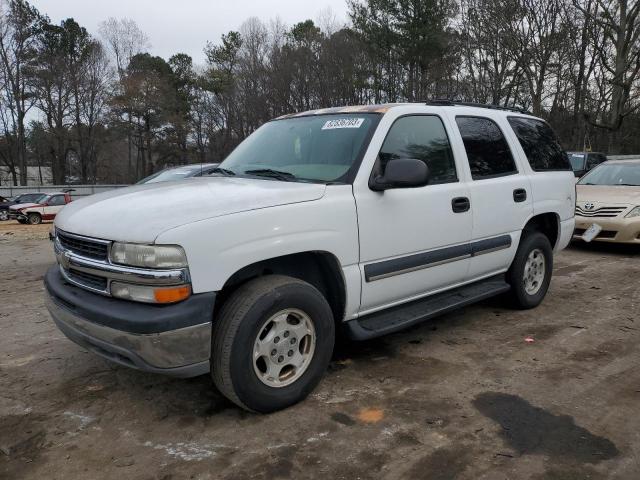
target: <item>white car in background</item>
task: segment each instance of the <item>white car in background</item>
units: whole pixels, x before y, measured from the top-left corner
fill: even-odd
[[[188,178],[198,177],[213,174],[220,163],[205,163],[203,164],[193,164],[169,168],[162,170],[140,180],[135,184],[146,184],[180,180]]]

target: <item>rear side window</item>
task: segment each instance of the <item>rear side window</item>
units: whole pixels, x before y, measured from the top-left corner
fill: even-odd
[[[56,206],[65,205],[65,197],[62,195],[55,195],[57,196],[52,196],[47,203],[51,206]]]
[[[598,165],[607,159],[604,157],[604,155],[598,154],[589,154],[587,164],[587,169],[591,169]]]
[[[392,159],[401,158],[410,158],[422,160],[430,170],[429,184],[457,182],[457,177],[454,159],[448,138],[443,124],[439,117],[432,115],[403,116],[395,121],[387,135],[380,152],[378,169],[383,173],[387,162]]]
[[[556,136],[550,126],[546,123],[542,121],[533,119],[518,117],[509,117],[508,120],[516,135],[523,149],[531,167],[535,171],[572,170],[572,166],[566,153],[562,148]]]
[[[572,167],[574,171],[580,171],[585,169],[585,154],[578,153],[574,153],[569,155],[569,160]]]
[[[493,120],[481,117],[475,117],[457,116],[456,121],[462,137],[473,179],[476,180],[514,174],[518,172],[507,142],[501,130]]]

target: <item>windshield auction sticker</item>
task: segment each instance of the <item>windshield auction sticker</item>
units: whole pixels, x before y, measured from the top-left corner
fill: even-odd
[[[364,121],[364,118],[341,118],[327,121],[323,126],[322,130],[334,129],[353,128],[360,128]]]

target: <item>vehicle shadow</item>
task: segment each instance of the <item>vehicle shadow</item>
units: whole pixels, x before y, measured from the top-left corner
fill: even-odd
[[[210,375],[184,379],[168,377],[139,371],[107,363],[107,368],[102,375],[100,382],[106,385],[101,401],[106,401],[114,394],[123,411],[138,411],[151,420],[175,421],[184,426],[200,421],[207,421],[215,417],[218,421],[252,423],[261,421],[262,416],[245,411],[227,399],[217,390]],[[478,320],[478,312],[472,315],[465,315],[466,308],[427,321],[396,333],[365,341],[352,341],[338,328],[334,352],[323,381],[345,381],[338,378],[331,379],[335,373],[346,374],[351,369],[358,371],[364,366],[373,364],[383,357],[386,362],[403,362],[402,350],[408,344],[420,344],[426,349],[436,333],[442,334]],[[485,301],[468,308],[479,309],[484,312],[507,311],[508,306],[504,299],[497,298]],[[74,380],[74,386],[67,385],[66,391],[84,392],[79,397],[67,399],[73,402],[86,400],[87,396],[92,398],[91,389],[86,390],[84,383],[94,383],[83,378]]]
[[[572,241],[569,246],[571,249],[586,252],[600,253],[624,256],[640,256],[640,245],[603,242],[596,242]]]

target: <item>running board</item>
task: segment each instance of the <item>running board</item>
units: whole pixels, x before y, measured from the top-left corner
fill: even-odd
[[[505,280],[505,276],[502,274],[454,289],[429,296],[425,298],[377,312],[346,322],[345,327],[350,338],[354,340],[365,340],[395,332],[457,309],[503,293],[510,289],[510,285]]]

